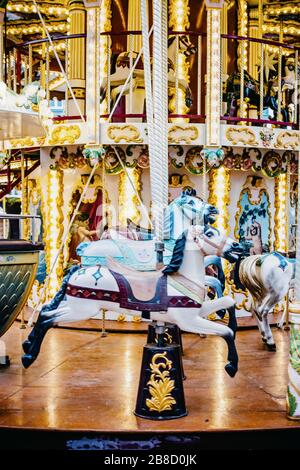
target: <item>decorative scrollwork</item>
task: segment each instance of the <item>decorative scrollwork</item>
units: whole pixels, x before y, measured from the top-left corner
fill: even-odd
[[[276,142],[275,147],[277,148],[281,148],[279,147],[286,149],[290,148],[293,149],[297,149],[299,146],[299,136],[297,131],[291,131],[285,130],[278,133]]]
[[[197,127],[193,125],[183,126],[175,125],[171,127],[170,126],[168,133],[168,141],[177,144],[181,142],[185,142],[186,144],[190,144],[190,143],[198,138],[199,134]]]
[[[78,125],[69,125],[71,126],[63,125],[58,125],[60,126],[55,127],[52,132],[51,137],[48,142],[49,145],[64,144],[74,144],[79,137],[80,137],[81,133],[80,129]]]
[[[50,169],[54,169],[56,170],[61,169],[82,168],[87,165],[87,161],[83,154],[83,146],[78,146],[76,152],[68,153],[68,150],[66,146],[54,146],[50,151],[50,157],[53,161],[53,164],[50,165]]]
[[[116,143],[120,143],[122,140],[129,143],[130,142],[135,142],[140,143],[144,140],[140,137],[140,132],[136,126],[125,124],[127,125],[112,125],[108,127],[107,132],[108,137]]]
[[[201,156],[202,147],[197,146],[189,149],[186,154],[184,163],[186,168],[190,173],[194,174],[199,175],[203,174],[204,170],[204,166],[207,173],[209,171],[209,167],[208,165],[204,165],[204,159],[202,155]]]
[[[232,142],[233,145],[237,145],[239,143],[243,145],[258,145],[254,131],[246,127],[244,127],[238,128],[236,125],[235,127],[231,127],[227,129],[226,133],[226,137],[228,141]]]
[[[269,177],[277,177],[282,171],[282,156],[272,150],[269,150],[264,156],[262,162],[262,173]]]
[[[105,147],[106,152],[104,158],[106,173],[111,174],[119,174],[123,169],[121,164],[116,153],[112,147],[108,146],[109,147]],[[126,166],[130,166],[131,165],[126,165],[126,158],[124,150],[120,147],[117,147],[117,151],[119,156],[121,160]]]
[[[174,380],[170,380],[170,371],[172,367],[172,362],[166,357],[167,351],[162,353],[158,353],[153,356],[150,366],[152,373],[148,382],[151,399],[150,398],[146,400],[146,405],[150,411],[155,411],[160,413],[167,410],[171,410],[172,406],[176,404],[176,400],[172,397],[171,392],[174,390],[175,386]]]

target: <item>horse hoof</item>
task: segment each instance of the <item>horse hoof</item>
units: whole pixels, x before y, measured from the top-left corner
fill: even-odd
[[[229,376],[233,378],[236,375],[237,371],[237,367],[235,367],[232,363],[228,363],[225,367],[225,370]]]
[[[22,357],[22,363],[24,367],[25,368],[27,369],[34,361],[36,358],[29,354],[24,354]]]
[[[29,349],[30,349],[31,343],[29,340],[25,340],[22,345],[23,349],[24,352],[27,353],[28,353]]]
[[[266,343],[267,349],[272,352],[275,352],[276,350],[276,345],[275,343],[271,344]]]

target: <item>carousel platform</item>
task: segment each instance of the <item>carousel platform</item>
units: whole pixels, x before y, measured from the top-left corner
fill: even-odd
[[[133,414],[138,384],[143,346],[145,342],[145,334],[111,333],[103,339],[98,331],[85,331],[56,328],[48,333],[39,357],[32,367],[26,370],[21,365],[21,344],[28,334],[28,329],[20,329],[20,323],[16,322],[3,337],[11,362],[11,367],[0,370],[0,446],[31,448],[78,448],[98,445],[103,448],[103,443],[118,439],[119,444],[137,442],[136,446],[152,443],[194,444],[204,448],[265,448],[268,441],[268,448],[290,448],[300,437],[300,422],[287,420],[286,413],[287,360],[289,340],[287,331],[273,330],[278,352],[272,353],[265,350],[260,340],[257,330],[240,330],[237,335],[237,346],[240,358],[239,371],[233,380],[223,371],[226,359],[226,347],[222,339],[214,337],[203,338],[193,334],[183,334],[185,380],[184,385],[188,416],[176,420],[156,421],[138,418]]]

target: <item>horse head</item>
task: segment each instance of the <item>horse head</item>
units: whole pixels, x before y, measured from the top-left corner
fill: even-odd
[[[199,247],[205,256],[213,255],[222,257],[232,263],[236,262],[243,253],[243,246],[230,237],[228,237],[220,232],[217,228],[207,225],[203,226],[199,225],[197,226],[192,226],[190,232],[193,237],[194,241]]]
[[[170,208],[174,205],[180,209],[183,216],[188,219],[193,225],[200,224],[214,223],[216,219],[216,216],[219,212],[217,208],[212,205],[205,202],[200,198],[196,196],[196,191],[192,188],[186,188],[178,198],[177,198],[171,203]]]
[[[189,36],[187,35],[179,35],[178,38],[178,48],[179,52],[184,54],[187,57],[189,57],[197,52],[197,48],[190,40]],[[175,39],[176,41],[176,36],[174,35],[175,36],[170,36],[168,40],[168,45],[169,53],[173,48],[176,44]],[[173,58],[169,55],[169,59],[170,57],[171,59]],[[174,63],[174,60],[171,61]]]
[[[187,57],[188,57],[196,53],[197,52],[197,48],[190,40],[189,36],[187,35],[180,35],[179,38],[179,50]]]

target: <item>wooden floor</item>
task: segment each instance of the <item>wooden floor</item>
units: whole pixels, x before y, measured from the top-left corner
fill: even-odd
[[[10,368],[0,370],[0,428],[19,428],[111,432],[191,432],[228,431],[232,430],[279,429],[298,427],[300,423],[291,421],[286,418],[285,400],[287,379],[288,332],[273,329],[278,352],[272,353],[265,350],[260,340],[257,330],[238,331],[237,344],[240,360],[239,372],[233,380],[223,371],[226,360],[226,348],[223,340],[215,337],[202,338],[192,334],[184,335],[184,367],[187,378],[184,384],[186,401],[189,412],[188,416],[180,419],[161,422],[137,418],[133,413],[139,376],[142,348],[145,341],[145,334],[112,333],[103,339],[98,332],[54,329],[48,333],[38,360],[26,371],[21,364],[21,343],[29,331],[20,329],[20,324],[16,323],[3,337],[11,360]]]

